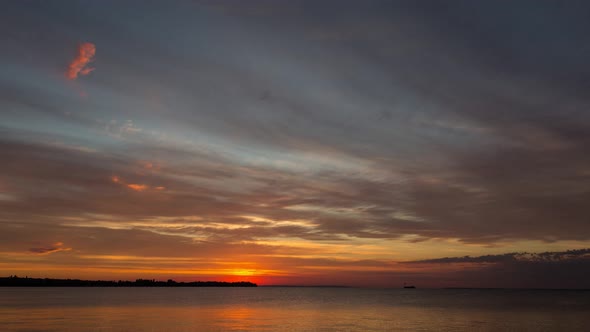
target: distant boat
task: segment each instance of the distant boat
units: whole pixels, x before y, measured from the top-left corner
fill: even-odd
[[[406,284],[405,282],[403,288],[408,289],[414,289],[417,288],[413,285],[406,285]]]

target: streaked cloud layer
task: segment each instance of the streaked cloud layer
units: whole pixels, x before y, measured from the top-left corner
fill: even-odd
[[[0,19],[7,52],[0,53],[0,253],[0,268],[13,273],[55,277],[247,278],[264,283],[344,284],[394,286],[417,279],[430,286],[472,284],[472,268],[436,261],[442,257],[500,257],[507,252],[559,252],[590,247],[590,227],[586,205],[590,198],[590,123],[588,89],[590,47],[586,35],[590,25],[582,13],[590,9],[585,2],[491,2],[487,4],[396,1],[180,1],[173,4],[74,1],[58,2],[9,1]],[[97,47],[101,54],[92,63],[101,69],[72,86],[70,79],[88,73]],[[73,62],[71,51],[79,45],[81,51]],[[81,98],[75,89],[87,92]]]

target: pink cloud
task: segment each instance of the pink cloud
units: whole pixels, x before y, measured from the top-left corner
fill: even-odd
[[[68,70],[66,73],[66,77],[71,80],[75,80],[79,75],[87,75],[96,68],[86,67],[91,62],[92,62],[95,55],[96,50],[96,46],[91,43],[81,43],[78,48],[78,55],[72,61],[69,65]]]

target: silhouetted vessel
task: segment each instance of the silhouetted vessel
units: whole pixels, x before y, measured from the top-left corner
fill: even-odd
[[[414,289],[417,288],[413,285],[406,285],[406,284],[405,282],[403,288],[408,289]]]

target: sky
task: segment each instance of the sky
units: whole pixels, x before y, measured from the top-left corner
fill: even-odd
[[[4,0],[0,20],[0,272],[5,275],[64,278],[105,279],[245,280],[267,285],[340,285],[399,288],[405,282],[422,287],[479,287],[590,288],[590,152],[590,64],[590,4],[586,1],[334,1],[330,0],[56,1]]]

